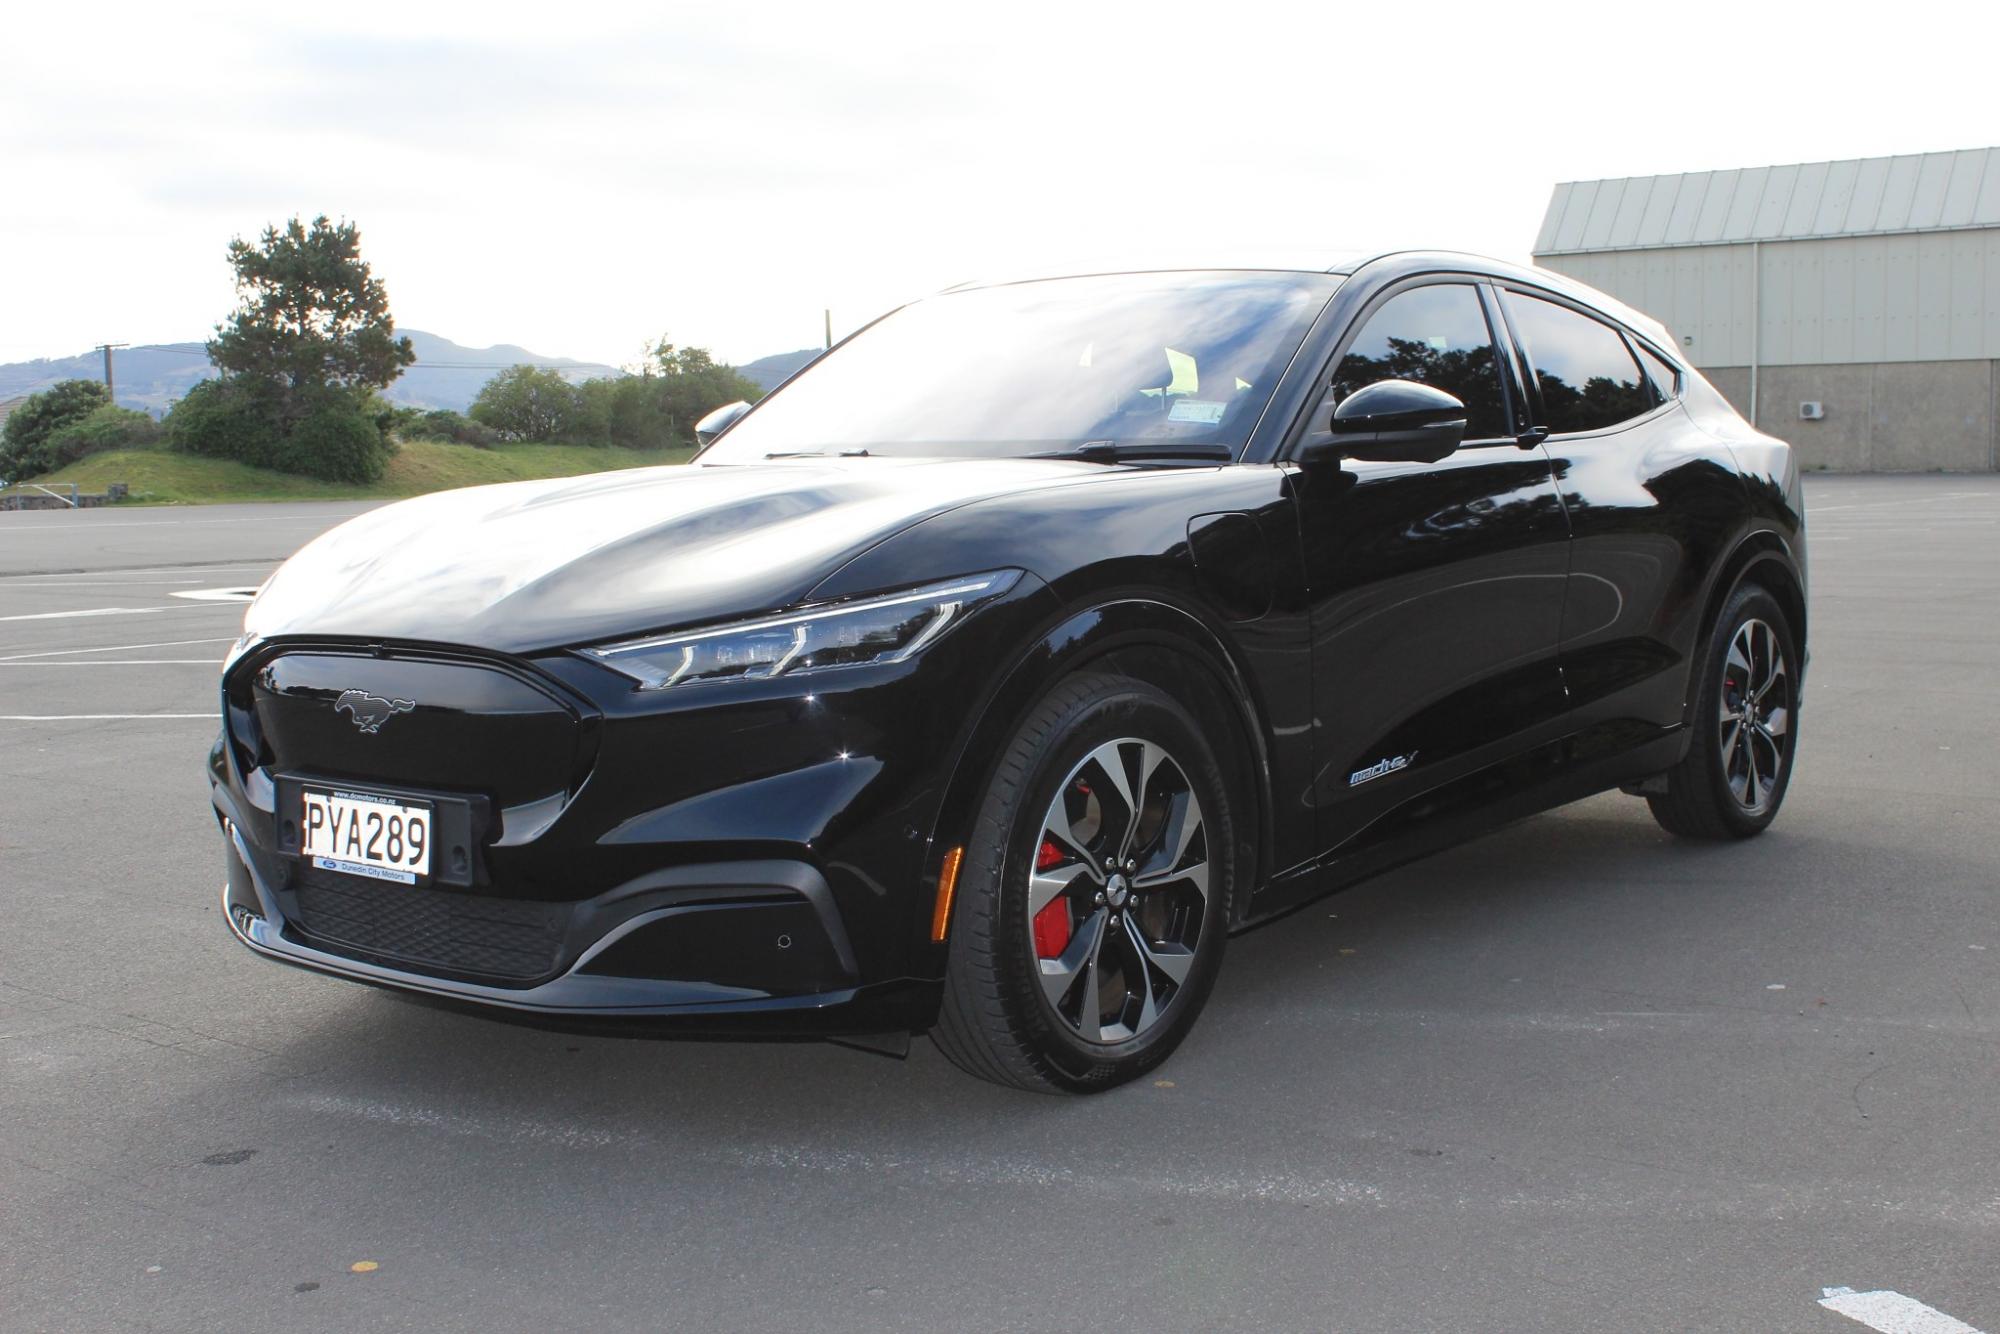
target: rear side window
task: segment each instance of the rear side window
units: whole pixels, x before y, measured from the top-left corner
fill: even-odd
[[[1660,402],[1669,401],[1675,397],[1677,382],[1677,373],[1671,365],[1641,344],[1634,342],[1633,346],[1648,377],[1657,392]]]
[[[1498,364],[1484,312],[1474,287],[1464,284],[1440,284],[1413,289],[1396,295],[1371,314],[1335,371],[1332,388],[1337,400],[1380,380],[1401,379],[1425,383],[1457,397],[1467,408],[1467,439],[1484,439],[1513,434],[1505,428]]]
[[[1559,304],[1509,291],[1505,298],[1510,318],[1523,339],[1541,390],[1547,427],[1555,434],[1600,430],[1648,412],[1661,401],[1643,375],[1622,334],[1610,326]]]

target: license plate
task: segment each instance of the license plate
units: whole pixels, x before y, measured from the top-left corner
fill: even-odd
[[[346,790],[303,788],[302,851],[316,867],[381,880],[410,884],[431,873],[432,809],[427,803],[413,803],[379,795]]]

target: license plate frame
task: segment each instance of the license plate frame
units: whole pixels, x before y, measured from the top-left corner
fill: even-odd
[[[308,773],[273,774],[276,851],[296,859],[300,867],[314,867],[314,859],[305,852],[303,820],[305,790],[349,792],[408,806],[428,806],[432,814],[430,836],[433,844],[428,875],[417,878],[416,884],[469,888],[484,881],[482,846],[491,823],[491,805],[484,796],[441,792],[364,779],[359,781]]]
[[[431,860],[437,852],[435,812],[428,801],[412,801],[354,788],[320,787],[307,783],[299,786],[299,852],[321,870],[408,885],[422,884],[431,878]]]

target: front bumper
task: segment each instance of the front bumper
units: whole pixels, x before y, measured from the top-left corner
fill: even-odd
[[[934,1020],[946,952],[929,934],[942,848],[933,847],[945,785],[966,755],[979,708],[1052,595],[1029,579],[909,661],[645,693],[605,667],[560,651],[518,657],[454,645],[295,638],[264,642],[233,662],[222,680],[223,731],[209,758],[212,801],[228,846],[227,919],[240,941],[264,956],[333,975],[537,1021],[614,1022],[686,1032],[851,1035],[923,1030]],[[333,783],[436,803],[434,879],[416,886],[377,883],[314,868],[301,847],[300,786]],[[404,705],[366,728],[348,698]]]
[[[241,943],[267,959],[544,1026],[634,1034],[744,1036],[842,1036],[920,1030],[937,1008],[937,985],[913,979],[860,986],[847,940],[824,879],[808,864],[778,861],[724,863],[682,867],[565,908],[563,937],[588,943],[558,948],[550,974],[522,986],[444,971],[434,959],[410,967],[389,950],[345,939],[322,936],[296,920],[298,896],[269,882],[253,868],[258,859],[225,818],[228,853],[222,907],[231,931]]]

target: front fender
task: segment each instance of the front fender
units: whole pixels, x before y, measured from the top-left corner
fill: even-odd
[[[1257,690],[1226,638],[1197,611],[1164,598],[1157,590],[1126,590],[1106,593],[1086,605],[1066,607],[1036,635],[974,713],[948,779],[930,841],[928,888],[935,893],[936,869],[946,850],[966,843],[993,768],[1027,712],[1057,682],[1077,672],[1100,667],[1150,680],[1180,697],[1205,693],[1207,700],[1187,700],[1198,712],[1223,710],[1241,739],[1240,775],[1250,781],[1254,808],[1243,822],[1245,836],[1238,850],[1240,883],[1246,884],[1267,861],[1272,842],[1270,746]],[[942,973],[944,947],[933,946],[935,967]],[[1236,905],[1239,918],[1250,897],[1244,892]]]

